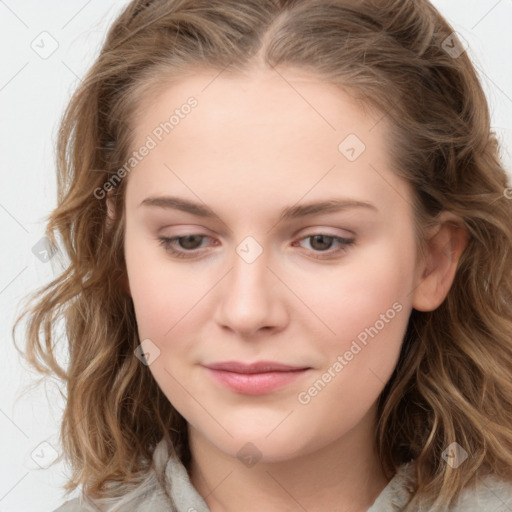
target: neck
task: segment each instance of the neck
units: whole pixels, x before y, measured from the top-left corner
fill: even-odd
[[[189,437],[192,460],[190,471],[191,482],[206,501],[211,512],[233,512],[243,510],[247,512],[276,512],[304,510],[311,512],[334,510],[338,512],[365,512],[388,483],[384,475],[374,449],[373,435],[374,429],[359,424],[341,438],[313,452],[301,455],[290,460],[275,462],[260,461],[252,467],[246,467],[237,459],[220,451],[194,429],[190,428]]]

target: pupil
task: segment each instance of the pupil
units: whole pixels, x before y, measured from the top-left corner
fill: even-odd
[[[330,245],[330,242],[332,242],[332,237],[323,235],[314,235],[313,237],[313,241],[312,246],[315,247],[316,243],[317,240],[320,240],[320,247],[316,247],[316,248],[321,250],[324,249],[328,249]],[[328,240],[326,244],[325,240]],[[322,245],[322,241],[324,241],[324,242]]]
[[[192,249],[196,248],[197,244],[197,239],[195,245],[194,243],[194,239],[196,239],[201,238],[196,235],[192,235],[181,238],[180,243],[181,246],[186,249]]]

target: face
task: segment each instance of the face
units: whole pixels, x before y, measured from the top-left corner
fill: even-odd
[[[249,442],[269,461],[285,460],[330,446],[361,425],[373,425],[376,400],[394,370],[412,306],[410,294],[415,285],[417,258],[410,187],[392,172],[385,139],[386,121],[363,113],[347,94],[310,76],[288,72],[285,79],[270,71],[236,77],[205,73],[176,82],[149,103],[136,122],[134,150],[152,145],[127,176],[125,251],[130,292],[134,302],[140,338],[149,356],[149,369],[172,404],[184,416],[195,436],[227,455],[234,456]]]

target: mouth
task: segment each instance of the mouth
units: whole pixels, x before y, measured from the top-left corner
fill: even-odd
[[[307,373],[312,368],[301,366],[293,366],[275,362],[267,361],[263,361],[249,364],[235,361],[227,361],[225,362],[219,362],[203,365],[214,380],[232,391],[243,394],[252,395],[260,395],[268,393],[284,387]]]

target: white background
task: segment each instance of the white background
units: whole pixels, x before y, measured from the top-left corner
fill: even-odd
[[[55,205],[54,150],[58,121],[72,92],[96,56],[107,29],[126,2],[109,0],[40,1],[32,0],[0,0],[0,42],[1,54],[0,77],[0,165],[1,173],[0,202],[0,222],[2,232],[0,278],[1,341],[4,356],[0,363],[0,512],[50,512],[62,504],[66,468],[62,463],[41,470],[36,462],[45,466],[59,450],[58,431],[63,402],[57,392],[57,385],[51,382],[27,391],[27,386],[35,377],[23,364],[13,346],[11,331],[14,318],[20,310],[20,300],[28,293],[49,281],[59,268],[58,256],[44,264],[33,254],[32,247],[43,237],[45,218]],[[434,0],[434,4],[469,44],[468,52],[479,70],[491,107],[492,125],[502,143],[502,157],[508,171],[512,169],[512,34],[512,0]],[[39,36],[46,30],[59,46],[46,60],[42,58],[31,48],[43,37],[47,38],[46,49],[51,47],[49,36]]]

